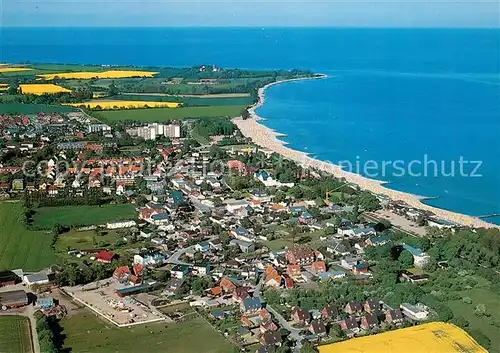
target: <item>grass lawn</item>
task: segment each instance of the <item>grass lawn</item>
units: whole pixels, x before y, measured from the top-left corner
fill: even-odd
[[[194,107],[172,108],[161,108],[139,109],[104,111],[96,112],[96,115],[102,120],[110,122],[130,120],[149,122],[157,122],[174,120],[179,119],[197,118],[206,117],[223,117],[227,116],[232,117],[240,116],[241,110],[246,106],[209,106],[207,107]]]
[[[28,353],[33,352],[32,348],[30,327],[28,318],[20,316],[0,316],[0,352],[19,353]]]
[[[146,351],[150,353],[227,353],[232,351],[232,345],[223,338],[221,334],[212,329],[203,319],[197,316],[187,321],[173,324],[161,323],[140,325],[129,328],[118,328],[101,320],[84,308],[79,315],[65,317],[60,323],[63,329],[62,333],[66,336],[64,347],[74,352],[82,353],[87,352],[97,353],[101,352],[106,353],[110,352],[131,353]]]
[[[34,114],[42,112],[51,113],[62,113],[73,112],[77,110],[71,107],[54,105],[40,104],[33,104],[11,103],[2,103],[0,106],[0,114]]]
[[[191,107],[198,106],[249,106],[253,104],[253,98],[249,97],[224,97],[204,98],[203,96],[199,97],[188,97],[170,96],[139,94],[128,93],[109,97],[107,99],[146,101],[175,102],[180,102]]]
[[[479,304],[484,304],[489,313],[498,320],[498,313],[500,306],[500,294],[486,289],[472,289],[459,293],[464,297],[470,297],[472,300],[472,304],[465,303],[461,300],[450,301],[447,304],[456,316],[463,316],[469,323],[469,328],[481,332],[491,340],[490,353],[496,353],[500,352],[500,340],[499,329],[488,322],[486,318],[479,317],[474,314],[475,307]]]
[[[80,226],[93,225],[122,220],[129,220],[138,218],[133,204],[110,204],[99,206],[89,206],[85,205],[79,206],[45,207],[36,209],[36,213],[33,217],[34,225],[44,229],[50,229],[53,225],[58,224],[69,226]]]
[[[295,245],[309,244],[313,249],[317,249],[321,244],[320,239],[319,241],[320,236],[324,235],[324,230],[317,230],[307,233],[303,233],[295,239]],[[276,239],[269,241],[264,241],[263,244],[273,251],[284,249],[285,247],[289,248],[294,245],[291,238],[285,235],[284,237]],[[287,232],[286,227],[282,231]]]
[[[27,229],[21,221],[21,217],[22,209],[20,203],[0,202],[0,269],[14,269],[21,268],[25,270],[37,270],[55,264],[57,261],[55,254],[51,247],[52,240],[52,236],[42,231],[31,231]]]

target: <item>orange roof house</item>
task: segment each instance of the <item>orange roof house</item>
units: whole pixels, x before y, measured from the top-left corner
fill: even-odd
[[[214,287],[210,289],[210,293],[214,296],[220,296],[222,293],[222,288],[219,286],[215,286],[217,287]]]
[[[301,270],[300,265],[288,265],[287,268],[287,273],[292,279],[296,279],[301,277]]]
[[[231,293],[236,289],[236,285],[228,279],[227,278],[223,278],[220,283],[219,285],[225,293]]]
[[[316,261],[312,263],[312,271],[316,274],[318,274],[326,272],[326,265],[324,261]]]

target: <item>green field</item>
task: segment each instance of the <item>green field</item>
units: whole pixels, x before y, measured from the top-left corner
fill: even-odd
[[[80,314],[66,317],[60,322],[63,329],[62,334],[66,336],[63,348],[80,353],[88,352],[97,353],[106,353],[110,352],[131,353],[146,351],[150,353],[223,353],[232,352],[232,345],[223,338],[221,334],[212,329],[204,320],[197,316],[187,321],[178,323],[163,323],[140,325],[129,328],[118,328],[97,318],[94,314],[85,309]]]
[[[132,204],[108,204],[110,205],[92,206],[85,205],[79,206],[45,207],[36,209],[33,221],[35,227],[45,229],[49,229],[56,224],[67,226],[80,226],[95,225],[122,220],[132,220],[137,218],[137,214]]]
[[[22,209],[20,203],[0,202],[0,269],[14,269],[21,268],[25,270],[38,270],[56,263],[57,261],[55,254],[51,247],[52,240],[52,236],[42,231],[29,231],[21,222]]]
[[[102,120],[111,122],[129,120],[148,122],[157,122],[188,118],[217,117],[234,117],[239,116],[244,106],[211,106],[209,107],[187,107],[174,109],[170,108],[133,109],[127,110],[105,111],[96,112],[96,116]]]
[[[170,96],[153,95],[139,94],[141,95],[133,94],[122,94],[117,96],[106,97],[106,99],[115,100],[113,99],[122,100],[147,101],[172,102],[180,102],[191,107],[196,106],[250,106],[253,102],[253,98],[249,97],[239,97],[231,98],[233,97],[221,98],[186,97]]]
[[[500,294],[486,289],[471,289],[460,293],[462,297],[470,297],[472,300],[472,304],[468,304],[460,300],[449,301],[447,304],[453,312],[455,316],[463,316],[469,323],[469,328],[473,330],[481,332],[489,338],[491,342],[490,349],[490,353],[496,353],[500,352],[500,341],[499,328],[494,326],[489,323],[487,318],[476,316],[474,313],[475,306],[479,304],[484,304],[488,313],[497,320],[500,307]]]
[[[76,111],[76,109],[71,107],[54,105],[38,104],[33,104],[11,103],[2,103],[0,106],[0,114],[35,114],[43,112],[48,113],[64,113]]]
[[[32,352],[31,335],[29,323],[29,319],[27,317],[17,316],[0,316],[0,352],[17,353],[28,353]]]

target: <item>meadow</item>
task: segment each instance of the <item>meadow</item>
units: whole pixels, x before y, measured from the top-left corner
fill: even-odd
[[[465,353],[487,353],[487,351],[476,342],[463,330],[451,324],[438,322],[429,323],[368,336],[350,339],[346,341],[320,346],[318,348],[320,353],[354,352],[361,353],[367,352],[374,353],[396,352],[419,353],[428,352]]]
[[[221,334],[212,329],[203,319],[197,316],[187,321],[172,324],[160,323],[134,326],[130,328],[118,328],[104,321],[86,309],[82,309],[80,313],[76,315],[65,317],[60,323],[63,329],[62,334],[66,336],[63,349],[81,353],[89,352],[96,353],[116,352],[127,353],[139,352],[147,348],[148,353],[226,353],[232,351],[233,346],[223,338]]]
[[[46,94],[67,93],[71,93],[72,91],[61,86],[52,84],[20,84],[19,86],[22,94],[30,94],[41,95]]]
[[[500,343],[499,328],[494,326],[489,323],[487,318],[481,317],[474,314],[474,312],[476,305],[482,304],[486,306],[486,311],[492,315],[498,321],[498,313],[500,306],[500,294],[496,293],[492,290],[482,289],[471,289],[460,293],[462,298],[467,297],[472,299],[472,304],[465,303],[462,299],[446,302],[447,306],[452,310],[455,316],[461,316],[467,320],[469,324],[468,329],[474,331],[478,331],[487,336],[491,340],[490,349],[490,353],[500,353]]]
[[[0,202],[0,269],[14,269],[21,268],[25,270],[38,270],[57,263],[57,259],[54,252],[51,247],[52,239],[51,235],[43,231],[29,231],[21,221],[22,211],[21,203]]]
[[[29,323],[29,319],[27,317],[17,316],[12,316],[0,316],[0,352],[19,353],[29,353],[33,352],[31,340],[31,335]]]
[[[21,72],[32,71],[32,69],[31,68],[17,67],[11,67],[1,66],[0,69],[0,73],[6,73],[17,72]]]
[[[176,109],[165,108],[145,109],[136,109],[116,111],[103,111],[96,114],[99,119],[110,122],[130,120],[145,122],[159,122],[182,119],[195,118],[228,117],[235,117],[240,115],[243,108],[242,106],[211,106],[209,107],[183,107]]]
[[[179,108],[181,105],[181,103],[173,102],[144,101],[110,100],[94,100],[96,101],[77,103],[68,103],[63,105],[77,107],[89,109],[106,110],[134,109],[155,108]]]
[[[1,102],[0,107],[0,114],[35,114],[43,112],[48,113],[64,113],[76,111],[76,108],[56,105],[36,104],[10,103]]]
[[[139,94],[134,94],[128,93],[110,97],[108,99],[129,100],[143,101],[141,100],[162,102],[165,101],[182,103],[185,106],[240,106],[244,107],[252,105],[254,103],[253,98],[249,96],[241,97],[236,96],[236,97],[225,96],[219,97],[215,95],[211,97],[209,96],[191,97],[175,96]]]
[[[36,209],[33,219],[33,226],[39,229],[51,229],[56,223],[65,226],[81,226],[94,225],[123,220],[132,220],[137,218],[137,214],[132,204],[108,204],[99,206],[90,206],[86,205],[78,206],[44,207]]]

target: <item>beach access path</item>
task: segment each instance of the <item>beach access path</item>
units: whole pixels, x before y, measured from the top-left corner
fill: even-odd
[[[255,110],[265,103],[265,90],[274,85],[286,82],[310,79],[319,79],[327,77],[324,75],[313,77],[301,78],[279,81],[271,83],[259,89],[258,94],[258,102],[249,109],[250,118],[246,119],[239,117],[232,120],[246,138],[250,138],[255,144],[279,154],[286,158],[295,162],[305,168],[311,168],[320,171],[329,173],[339,178],[343,178],[348,182],[358,185],[361,189],[366,190],[379,195],[384,195],[392,200],[398,200],[403,201],[410,206],[415,208],[432,212],[439,218],[464,226],[479,228],[500,228],[500,226],[489,223],[479,218],[450,211],[427,205],[420,200],[424,197],[390,189],[384,186],[382,182],[364,177],[360,175],[343,170],[340,166],[312,158],[307,154],[287,147],[285,143],[279,139],[280,134],[260,123],[262,118],[256,114]]]

